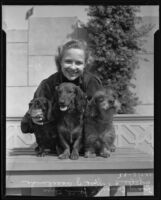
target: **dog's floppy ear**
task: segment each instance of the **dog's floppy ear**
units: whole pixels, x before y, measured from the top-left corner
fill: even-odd
[[[55,89],[54,97],[57,101],[58,99],[59,87],[60,89],[59,85],[57,85],[56,84]]]
[[[48,104],[47,118],[49,121],[51,119],[52,115],[52,102],[49,100],[47,100]]]
[[[121,106],[120,102],[116,99],[115,98],[114,105],[116,114],[119,110],[120,112]]]
[[[29,107],[27,112],[30,116],[31,112],[31,108],[34,102],[32,99],[29,103]]]
[[[93,117],[92,118],[96,117],[98,113],[97,106],[95,100],[95,98],[93,98],[88,102],[87,107],[87,112],[86,110],[87,116]]]
[[[55,88],[55,90],[52,102],[54,102],[52,106],[53,108],[53,110],[57,110],[59,108],[58,103],[58,97],[59,85],[56,85]]]
[[[115,90],[113,93],[114,100],[115,98],[114,103],[115,112],[116,114],[119,110],[120,112],[121,106],[121,105],[118,99],[118,96]]]
[[[75,101],[76,107],[79,111],[83,111],[85,107],[86,103],[86,100],[84,92],[81,90],[79,86],[76,86],[75,89],[76,96]]]

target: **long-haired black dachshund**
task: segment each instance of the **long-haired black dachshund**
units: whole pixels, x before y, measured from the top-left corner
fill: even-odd
[[[99,90],[94,94],[92,99],[88,103],[86,111],[84,124],[85,140],[85,157],[94,157],[97,155],[104,157],[109,157],[110,155],[110,151],[114,151],[115,149],[114,142],[116,137],[114,128],[113,123],[113,116],[115,112],[119,109],[120,105],[113,90],[109,88],[103,88]]]
[[[57,106],[58,113],[57,128],[59,140],[59,150],[58,150],[60,153],[59,158],[62,159],[67,159],[69,158],[75,160],[79,158],[79,153],[82,143],[83,120],[83,115],[85,108],[85,96],[83,92],[79,87],[72,83],[65,82],[57,86],[58,101]]]

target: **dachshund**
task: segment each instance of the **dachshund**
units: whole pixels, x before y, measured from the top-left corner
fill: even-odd
[[[80,87],[75,85],[75,84],[67,82],[65,82],[60,84],[60,85],[56,87],[58,101],[57,99],[57,103],[58,115],[57,129],[59,141],[59,145],[57,147],[57,151],[59,151],[59,155],[58,158],[61,159],[66,159],[71,158],[69,159],[75,160],[79,158],[79,154],[81,150],[82,145],[82,141],[83,135],[82,136],[83,126],[83,118],[86,102],[85,94],[84,93],[80,88]]]
[[[113,124],[113,116],[120,108],[120,104],[116,97],[115,93],[112,89],[108,87],[109,88],[102,88],[95,92],[91,100],[88,102],[85,115],[84,126],[85,142],[84,140],[85,150],[85,157],[94,157],[98,155],[102,157],[106,157],[106,158],[110,156],[110,152],[115,151],[115,147],[114,143],[116,136]]]
[[[36,124],[34,123],[33,122],[33,127],[36,140],[36,141],[38,145],[35,149],[37,156],[44,156],[49,153],[48,152],[47,149],[52,152],[55,153],[56,151],[57,135],[56,130],[56,126],[54,122],[53,114],[52,105],[51,101],[44,97],[36,97],[38,98],[34,98],[29,104],[29,109],[27,113],[31,118],[34,122],[35,117],[36,118],[38,119]]]

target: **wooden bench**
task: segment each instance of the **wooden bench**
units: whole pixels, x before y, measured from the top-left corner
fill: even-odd
[[[74,161],[70,160],[59,160],[56,156],[50,155],[43,157],[37,157],[33,149],[31,148],[15,148],[7,153],[6,164],[6,195],[26,195],[55,196],[55,188],[65,187],[63,188],[80,187],[86,189],[90,187],[95,187],[99,188],[98,192],[93,196],[118,196],[141,195],[153,195],[153,168],[154,170],[153,161],[153,156],[150,155],[135,148],[131,148],[117,148],[115,152],[114,151],[108,159],[99,157],[93,158],[87,158],[81,157],[77,160]]]

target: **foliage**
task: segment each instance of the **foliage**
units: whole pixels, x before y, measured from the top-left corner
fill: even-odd
[[[104,86],[110,86],[117,91],[118,97],[121,103],[121,109],[120,113],[134,113],[134,108],[139,102],[136,94],[131,91],[136,86],[131,82],[135,77],[135,71],[138,67],[138,60],[137,53],[143,51],[142,47],[143,43],[142,37],[146,35],[152,27],[151,25],[145,25],[138,26],[142,23],[141,18],[136,15],[139,10],[139,6],[106,6],[102,5],[100,6],[89,6],[88,11],[89,20],[85,27],[88,33],[88,38],[90,46],[93,52],[94,58],[93,67],[89,69],[94,73],[98,74],[102,81]]]

